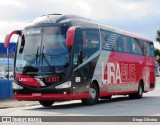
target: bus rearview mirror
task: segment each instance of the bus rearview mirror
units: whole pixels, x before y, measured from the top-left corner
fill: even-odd
[[[75,27],[71,27],[67,30],[66,37],[66,45],[67,47],[71,47],[73,44],[75,33]]]

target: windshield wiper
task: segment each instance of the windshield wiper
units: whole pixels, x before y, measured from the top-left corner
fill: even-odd
[[[39,47],[38,45],[36,56],[36,63],[37,65],[38,55],[39,57],[38,50],[39,52]]]
[[[55,72],[55,70],[54,66],[52,66],[46,58],[44,52],[43,53],[44,49],[44,47],[43,45],[42,52],[42,60],[41,64],[43,64],[43,59],[44,59],[50,68],[51,71],[54,72]]]
[[[68,53],[64,52],[59,54],[51,55],[50,55],[46,53],[44,53],[44,47],[43,45],[42,52],[42,60],[41,64],[43,64],[44,59],[46,63],[50,68],[50,71],[55,72],[53,73],[58,72],[55,68],[55,66],[50,64],[49,60],[47,59],[50,58],[52,59],[59,58],[62,56],[66,55]],[[69,66],[69,58],[68,60],[69,56],[66,56],[64,61],[64,65],[62,66],[67,67]],[[60,63],[61,63],[61,62],[60,61]]]
[[[24,59],[30,63],[28,64],[33,64],[34,61],[36,61],[36,65],[38,63],[38,59],[39,55],[38,50],[39,52],[39,47],[38,45],[36,56],[35,54],[25,55],[25,58]]]

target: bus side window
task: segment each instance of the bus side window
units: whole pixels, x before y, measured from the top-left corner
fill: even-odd
[[[149,43],[149,48],[150,52],[149,50],[149,55],[150,57],[154,57],[155,55],[153,43]]]
[[[101,31],[101,35],[102,43],[102,48],[105,49],[110,50],[111,48],[110,49],[109,38],[111,37],[111,33],[108,31]]]
[[[132,54],[133,53],[132,48],[132,42],[130,37],[127,37],[127,49],[129,54]]]
[[[117,45],[117,41],[116,40],[113,46],[113,51],[117,51],[117,47],[118,49]]]
[[[124,45],[123,36],[120,35],[117,40],[117,50],[120,52],[124,52]]]
[[[149,42],[145,41],[144,44],[144,52],[146,56],[150,56],[150,51]]]
[[[143,40],[139,40],[139,45],[142,52],[142,55],[145,55],[144,50],[145,49],[144,42]]]
[[[77,30],[76,35],[75,33],[74,47],[74,52],[73,59],[73,63],[76,67],[78,64],[78,58],[79,52],[83,50],[82,41],[83,41],[82,38],[82,30]]]
[[[92,55],[99,50],[100,45],[100,41],[99,32],[97,29],[88,29],[84,30],[82,34],[83,34],[83,59],[88,58]]]
[[[131,38],[127,36],[123,36],[123,42],[124,52],[130,54],[134,53],[132,51],[132,43]]]
[[[105,32],[103,31],[101,31],[101,35],[102,47],[104,46],[105,42]]]
[[[142,55],[143,55],[143,51],[140,44],[139,40],[135,38],[132,38],[132,48],[133,54]]]

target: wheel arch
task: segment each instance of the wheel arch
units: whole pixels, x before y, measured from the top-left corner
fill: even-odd
[[[97,86],[98,92],[98,97],[100,94],[100,88],[97,80],[95,79],[93,79],[91,83],[91,84],[95,84]]]

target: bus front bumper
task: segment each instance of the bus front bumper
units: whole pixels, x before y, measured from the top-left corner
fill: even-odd
[[[88,97],[88,93],[74,94],[43,94],[39,93],[25,94],[16,94],[15,92],[14,97],[17,101],[18,100],[34,101],[45,100],[62,101],[75,100],[86,98]]]
[[[78,92],[73,92],[73,88],[72,87],[64,88],[62,87],[67,87],[66,85],[62,86],[64,84],[60,84],[59,86],[54,87],[42,88],[44,89],[36,88],[29,88],[15,84],[15,86],[13,88],[13,95],[16,100],[22,100],[31,101],[48,100],[59,101],[76,100],[80,99],[87,98],[89,97],[89,93],[88,92],[76,93]]]
[[[16,100],[20,100],[33,101],[46,100],[61,101],[77,100],[81,99],[86,98],[89,96],[89,93],[85,93],[73,94],[65,94],[67,93],[59,94],[46,94],[38,92],[34,92],[31,94],[24,94],[14,93],[14,97]]]

